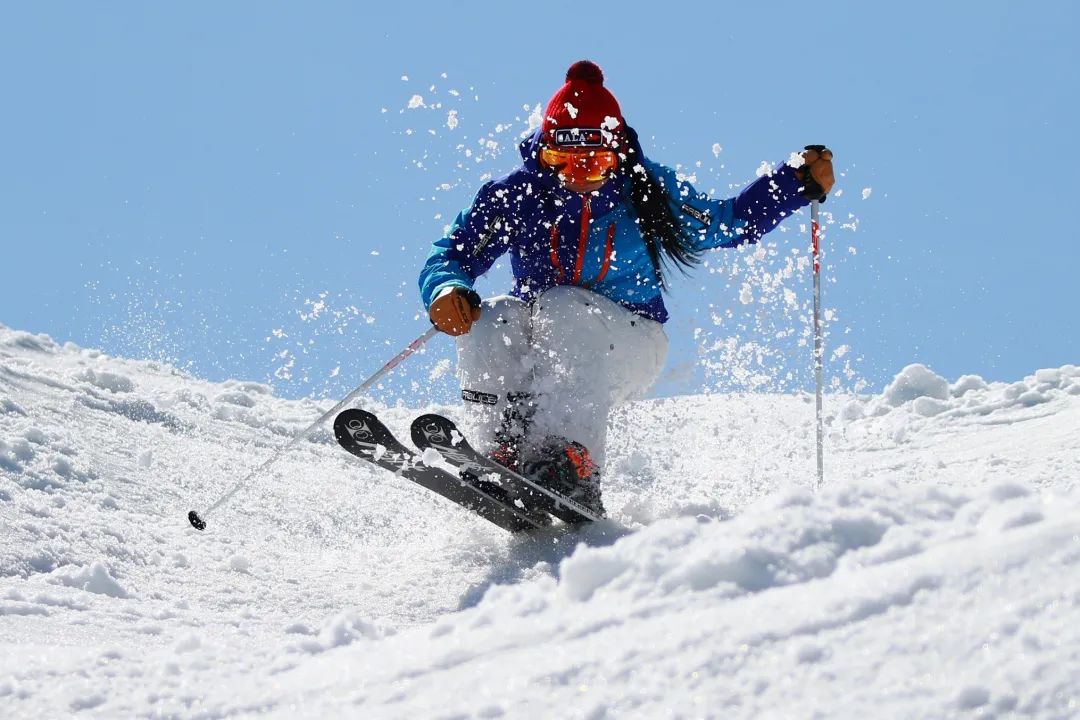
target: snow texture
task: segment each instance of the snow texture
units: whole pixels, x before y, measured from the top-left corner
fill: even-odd
[[[604,493],[611,519],[575,530],[560,527],[512,537],[401,478],[370,468],[337,448],[327,430],[300,444],[207,519],[204,533],[187,525],[186,510],[206,507],[330,406],[326,403],[281,400],[256,383],[206,383],[158,363],[123,360],[0,326],[0,705],[5,717],[567,717],[574,718],[1077,717],[1080,694],[1080,486],[1080,367],[1045,368],[1009,384],[968,375],[949,382],[921,364],[906,367],[880,396],[827,396],[826,483],[814,492],[814,398],[799,394],[689,396],[637,402],[612,417]],[[404,439],[416,413],[457,409],[370,405]]]

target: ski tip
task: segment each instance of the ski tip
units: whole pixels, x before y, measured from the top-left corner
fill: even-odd
[[[413,441],[419,448],[424,449],[434,446],[443,446],[451,444],[452,440],[448,431],[455,428],[454,424],[443,416],[429,413],[419,416],[411,424],[411,436]]]
[[[205,522],[194,509],[189,512],[187,517],[190,524],[196,529],[200,531],[205,530],[206,526]]]

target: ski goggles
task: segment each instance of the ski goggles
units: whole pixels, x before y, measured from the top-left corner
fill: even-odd
[[[601,182],[607,179],[618,166],[618,156],[614,151],[606,148],[586,147],[561,148],[544,146],[540,151],[540,160],[542,164],[556,172],[564,182],[570,185],[577,185]]]

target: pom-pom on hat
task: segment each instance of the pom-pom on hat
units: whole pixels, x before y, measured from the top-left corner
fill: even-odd
[[[623,135],[624,120],[617,99],[603,86],[604,76],[599,66],[589,60],[581,60],[571,65],[567,71],[565,84],[552,96],[546,108],[542,125],[544,143],[550,146],[577,146],[600,145],[617,146]],[[592,133],[571,132],[575,130],[594,130]]]

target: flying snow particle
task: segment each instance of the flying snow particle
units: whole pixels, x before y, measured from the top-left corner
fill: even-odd
[[[867,187],[862,189],[862,199],[868,199],[872,192],[872,187]]]
[[[564,104],[567,111],[570,115],[571,119],[576,119],[579,110],[570,103],[568,102]]]
[[[538,103],[531,109],[528,119],[528,130],[522,135],[525,136],[529,135],[542,125],[542,116],[540,104]]]
[[[450,360],[446,359],[442,359],[436,363],[429,373],[429,380],[433,382],[444,376],[451,368]]]
[[[408,109],[414,109],[424,106],[424,102],[422,96],[415,94],[409,99],[408,105]]]
[[[457,110],[450,110],[447,119],[446,124],[449,129],[454,129],[458,126],[459,122],[457,115]]]
[[[739,299],[742,304],[751,304],[753,301],[753,296],[751,288],[748,283],[744,283],[741,288],[739,296]]]
[[[722,151],[722,146],[718,143],[714,143],[712,146],[712,152],[715,157],[720,157],[719,156]]]

